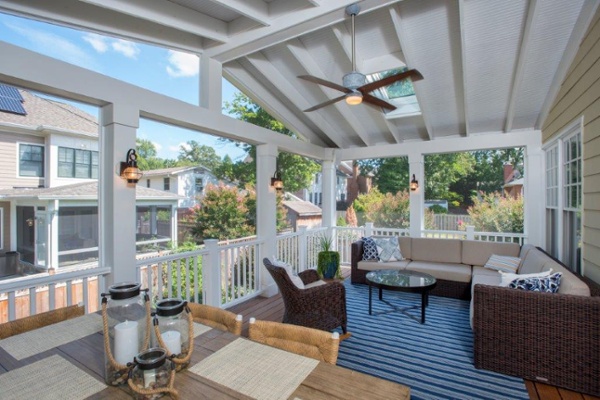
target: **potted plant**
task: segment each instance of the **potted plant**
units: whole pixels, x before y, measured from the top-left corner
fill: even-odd
[[[317,273],[325,279],[330,279],[340,275],[339,264],[340,266],[340,257],[339,252],[331,250],[333,240],[331,236],[325,235],[320,235],[319,240],[320,251],[318,254]]]

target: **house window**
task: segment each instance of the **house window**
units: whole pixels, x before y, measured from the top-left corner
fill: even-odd
[[[19,176],[30,177],[44,177],[44,146],[25,144],[20,144],[19,149]]]
[[[165,177],[163,181],[163,186],[165,191],[169,191],[170,189],[170,179],[169,177]]]
[[[582,157],[581,128],[579,122],[565,131],[558,139],[554,141],[545,149],[546,189],[546,248],[549,253],[560,260],[576,272],[581,273],[581,247],[582,225],[581,221],[582,201]]]
[[[89,179],[98,179],[98,152],[94,151],[82,150],[62,147],[58,147],[58,177]]]
[[[197,194],[202,193],[203,191],[203,179],[201,178],[195,178],[195,190]]]
[[[147,188],[150,188],[151,186],[151,182],[149,178],[148,180],[147,178],[146,183]]]

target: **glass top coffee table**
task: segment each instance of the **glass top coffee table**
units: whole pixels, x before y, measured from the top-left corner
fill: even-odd
[[[391,310],[379,312],[374,315],[386,314],[391,312],[398,311],[414,319],[417,319],[412,315],[407,312],[408,310],[418,308],[418,305],[404,308],[399,308],[384,300],[383,299],[383,289],[394,291],[414,292],[421,293],[421,324],[425,323],[425,311],[428,304],[428,294],[437,284],[436,278],[428,274],[410,270],[378,270],[367,273],[366,280],[369,285],[369,315],[372,315],[372,287],[379,288],[379,300],[390,306]]]

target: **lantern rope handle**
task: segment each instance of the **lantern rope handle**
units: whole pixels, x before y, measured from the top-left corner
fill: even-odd
[[[172,357],[171,360],[176,364],[184,364],[188,363],[191,357],[194,344],[194,327],[193,316],[190,310],[186,303],[185,309],[187,313],[188,327],[189,348],[186,356],[182,358]],[[155,320],[154,328],[155,334],[159,344],[159,346],[165,349],[167,353],[167,357],[171,357],[172,354],[165,344],[162,338],[159,328],[157,320]]]
[[[179,396],[178,391],[174,388],[175,374],[175,369],[172,369],[170,373],[169,382],[167,388],[162,388],[148,389],[140,387],[134,384],[130,376],[128,380],[128,384],[131,390],[137,393],[144,395],[150,395],[164,393],[168,393],[173,400],[178,400]]]

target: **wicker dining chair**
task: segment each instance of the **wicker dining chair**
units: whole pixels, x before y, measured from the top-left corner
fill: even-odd
[[[0,324],[0,339],[4,339],[9,337],[56,323],[84,315],[85,309],[83,305],[72,305],[26,317]]]
[[[194,321],[220,330],[227,331],[236,335],[240,336],[242,331],[242,315],[237,315],[231,312],[215,307],[207,305],[195,303],[187,303],[192,313]]]
[[[338,332],[331,333],[316,329],[300,326],[269,321],[257,320],[251,317],[249,327],[249,338],[254,341],[297,354],[335,365],[337,360],[340,340]]]
[[[300,290],[291,280],[287,272],[284,268],[273,265],[268,258],[263,258],[264,265],[275,281],[281,293],[285,308],[282,322],[328,331],[341,327],[345,335],[347,331],[346,295],[344,285],[336,281]],[[315,270],[309,269],[298,274],[305,285],[318,281],[319,277]]]

